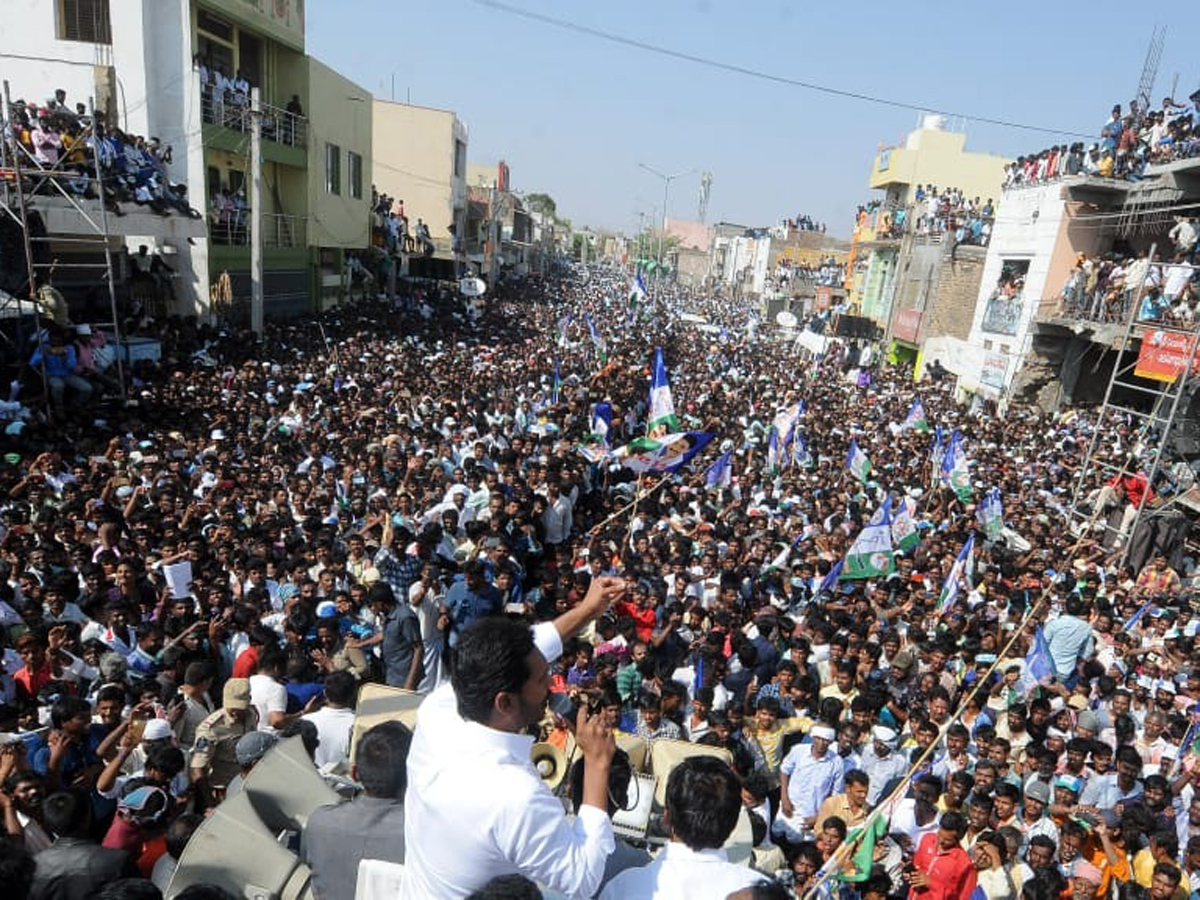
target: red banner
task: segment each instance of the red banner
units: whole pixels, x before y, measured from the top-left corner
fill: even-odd
[[[912,343],[917,343],[923,315],[922,311],[913,309],[898,310],[893,321],[892,333],[895,338]]]
[[[815,287],[816,308],[819,312],[829,309],[831,302],[832,290],[830,286],[826,285],[819,285]]]
[[[1147,329],[1143,334],[1134,374],[1140,377],[1166,382],[1174,382],[1184,370],[1193,339],[1192,335],[1168,331]],[[1200,374],[1200,365],[1194,356],[1192,362],[1193,370]]]

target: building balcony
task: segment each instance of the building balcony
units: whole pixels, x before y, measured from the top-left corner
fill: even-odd
[[[210,86],[205,86],[201,94],[201,111],[206,147],[234,152],[248,152],[248,137],[251,130],[251,113],[248,96],[226,91],[222,97]],[[285,109],[260,102],[261,134],[263,141],[263,155],[265,159],[299,167],[305,166],[307,162],[308,117],[289,112]]]
[[[301,248],[307,246],[306,217],[278,214],[264,214],[263,219],[263,247],[270,249],[282,249]],[[248,210],[238,210],[218,221],[209,221],[209,238],[215,244],[225,246],[250,246],[250,219]]]

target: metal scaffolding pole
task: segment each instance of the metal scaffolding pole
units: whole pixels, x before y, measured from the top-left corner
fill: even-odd
[[[124,371],[122,332],[115,287],[115,281],[108,227],[108,218],[104,183],[97,137],[95,132],[96,112],[93,98],[88,98],[92,121],[94,149],[93,155],[98,196],[100,205],[100,222],[103,240],[107,282],[116,348],[116,362],[122,402],[127,399]]]

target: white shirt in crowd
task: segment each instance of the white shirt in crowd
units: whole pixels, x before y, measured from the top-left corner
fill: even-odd
[[[346,708],[335,708],[326,706],[301,717],[316,726],[319,739],[319,744],[314,753],[314,763],[319,768],[348,762],[351,734],[356,715],[354,710]]]
[[[569,897],[590,897],[599,889],[607,857],[615,847],[611,823],[604,810],[584,805],[575,819],[567,819],[562,805],[539,776],[529,759],[533,737],[502,732],[459,717],[451,683],[437,688],[422,704],[408,762],[408,789],[405,802],[406,851],[403,897],[464,898],[498,875],[519,873]],[[562,654],[562,641],[553,623],[543,623],[533,628],[535,643],[550,664]]]
[[[625,870],[610,882],[600,896],[600,900],[724,900],[730,894],[764,880],[765,876],[743,865],[729,863],[725,849],[694,850],[682,843],[672,841],[648,866]]]
[[[286,687],[269,676],[262,674],[256,674],[249,677],[250,701],[258,713],[258,730],[274,734],[278,731],[269,724],[270,712],[287,713],[287,696]]]

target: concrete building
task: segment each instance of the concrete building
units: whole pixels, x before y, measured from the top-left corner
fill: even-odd
[[[1018,395],[1051,410],[1063,403],[1097,403],[1103,400],[1127,322],[1096,309],[1071,308],[1063,299],[1063,290],[1081,253],[1090,260],[1109,253],[1118,257],[1142,254],[1155,247],[1157,261],[1170,261],[1173,246],[1167,235],[1180,211],[1194,218],[1200,210],[1200,157],[1148,168],[1140,182],[1076,175],[1045,184],[1019,185],[1003,192],[976,302],[968,344],[956,366],[942,360],[958,377],[960,391],[997,401]],[[1139,349],[1144,329],[1133,326],[1133,345]],[[1121,398],[1134,407],[1144,402],[1145,396]],[[1154,381],[1145,381],[1146,388],[1158,388]]]
[[[898,284],[912,278],[911,248],[904,241],[911,234],[917,217],[916,196],[918,188],[932,186],[940,192],[958,188],[966,198],[978,198],[982,204],[999,196],[1007,159],[994,155],[966,151],[966,134],[946,131],[941,116],[926,116],[920,128],[908,134],[902,146],[884,148],[875,156],[869,181],[870,188],[884,192],[874,209],[862,212],[856,222],[850,254],[849,297],[851,311],[874,320],[886,329],[890,323]],[[941,266],[933,267],[928,259],[919,270],[923,278],[941,271]]]
[[[158,229],[133,234],[130,224],[119,225],[131,246],[146,242],[176,270],[174,311],[207,315],[210,310],[210,285],[223,273],[230,275],[235,309],[220,311],[239,317],[248,307],[250,291],[249,212],[251,116],[237,96],[212,86],[218,72],[259,88],[262,104],[264,294],[266,315],[283,315],[311,308],[327,282],[341,272],[343,251],[367,247],[369,192],[364,185],[371,158],[371,98],[367,92],[305,55],[303,4],[245,0],[79,0],[70,3],[12,0],[6,12],[5,53],[0,56],[16,97],[42,98],[63,87],[71,104],[94,97],[97,109],[126,133],[157,137],[172,148],[171,180],[187,185],[191,205],[204,213],[207,236],[183,240],[169,230],[181,226],[166,218]]]
[[[465,236],[467,229],[468,132],[462,121],[451,111],[375,99],[373,125],[373,182],[380,192],[403,202],[410,229],[414,229],[419,218],[427,225],[436,249],[435,256],[443,260],[453,259],[453,235]]]

